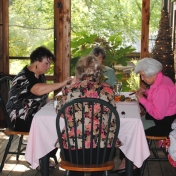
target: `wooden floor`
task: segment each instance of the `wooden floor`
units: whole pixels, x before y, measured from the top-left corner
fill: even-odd
[[[40,172],[36,170],[33,170],[30,166],[25,160],[24,156],[20,156],[19,161],[16,161],[16,156],[14,155],[8,155],[7,159],[2,172],[0,172],[0,176],[41,176]],[[148,162],[146,166],[144,176],[154,176],[176,176],[176,168],[173,168],[168,161],[164,161],[160,163],[151,161],[152,162]],[[8,136],[4,135],[4,134],[1,130],[0,133],[0,162],[1,162],[4,152],[8,140]],[[65,172],[57,165],[55,169],[53,169],[50,173],[51,176],[64,176],[64,174]],[[11,151],[12,150],[17,148],[18,138],[19,140],[18,136],[16,136],[13,141],[13,143],[11,147]],[[117,168],[120,162],[118,158],[118,153],[117,151],[116,164],[116,168]],[[58,160],[59,158],[59,151],[57,154]],[[162,175],[161,169],[162,167],[163,173]],[[88,173],[84,175],[89,175]]]

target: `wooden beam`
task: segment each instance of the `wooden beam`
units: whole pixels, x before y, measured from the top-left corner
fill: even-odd
[[[9,39],[8,35],[9,35],[8,31],[9,31],[8,23],[9,19],[8,12],[8,1],[4,0],[0,0],[0,63],[1,61],[0,68],[0,75],[8,75],[9,73],[9,52],[8,47]]]
[[[148,49],[149,41],[149,27],[150,11],[150,0],[142,0],[142,20],[141,35],[141,55],[140,57],[141,59],[145,57],[148,57],[149,53]]]
[[[66,77],[70,76],[70,57],[71,59],[70,52],[70,43],[71,37],[70,33],[71,23],[71,0],[66,0],[68,1],[63,0],[57,1],[59,0],[54,0],[54,37],[56,61],[54,70],[55,70],[54,76],[55,74],[56,78],[56,82],[64,80]]]
[[[6,0],[0,0],[0,78],[5,75],[8,75],[9,73],[9,53],[8,46],[9,40],[8,33],[9,29],[8,24],[9,19],[8,12],[8,1]],[[6,122],[3,111],[2,110],[0,106],[0,128],[4,128],[6,123]]]

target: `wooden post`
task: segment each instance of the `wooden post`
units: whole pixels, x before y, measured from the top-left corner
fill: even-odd
[[[70,76],[70,57],[71,59],[70,52],[70,40],[71,34],[70,36],[71,16],[71,0],[54,0],[54,39],[56,60],[55,67],[55,72],[54,74],[56,79],[54,80],[57,82],[64,80],[66,77]]]
[[[9,29],[8,23],[9,19],[8,12],[8,1],[4,0],[0,0],[0,63],[1,61],[0,68],[0,75],[8,75],[9,73],[9,52],[8,48],[9,47],[8,45],[9,41],[8,34],[9,36],[8,30],[9,32],[8,28]]]
[[[149,27],[150,11],[150,0],[142,0],[142,20],[141,35],[141,53],[140,57],[141,59],[149,56],[148,46],[149,44]],[[141,79],[140,80],[140,86],[144,88],[147,86],[143,83]]]
[[[0,64],[0,78],[5,75],[8,75],[9,73],[9,50],[8,45],[9,41],[8,34],[9,28],[8,23],[9,19],[8,12],[8,1],[6,0],[0,0]],[[6,127],[6,122],[3,111],[2,110],[0,106],[0,128],[2,128]]]
[[[148,57],[149,53],[148,49],[149,39],[149,27],[150,11],[150,0],[142,0],[142,20],[141,35],[141,55],[140,57],[141,59],[145,57]]]

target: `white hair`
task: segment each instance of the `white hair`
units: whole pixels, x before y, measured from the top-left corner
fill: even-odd
[[[136,73],[140,73],[138,72],[142,71],[144,72],[146,77],[154,76],[155,75],[159,72],[162,71],[162,64],[158,61],[152,58],[144,58],[140,60],[139,60],[135,67],[134,72]]]

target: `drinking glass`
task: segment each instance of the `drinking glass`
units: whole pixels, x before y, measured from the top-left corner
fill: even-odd
[[[120,93],[122,90],[122,82],[117,82],[116,85],[116,91],[119,96],[120,94]]]

